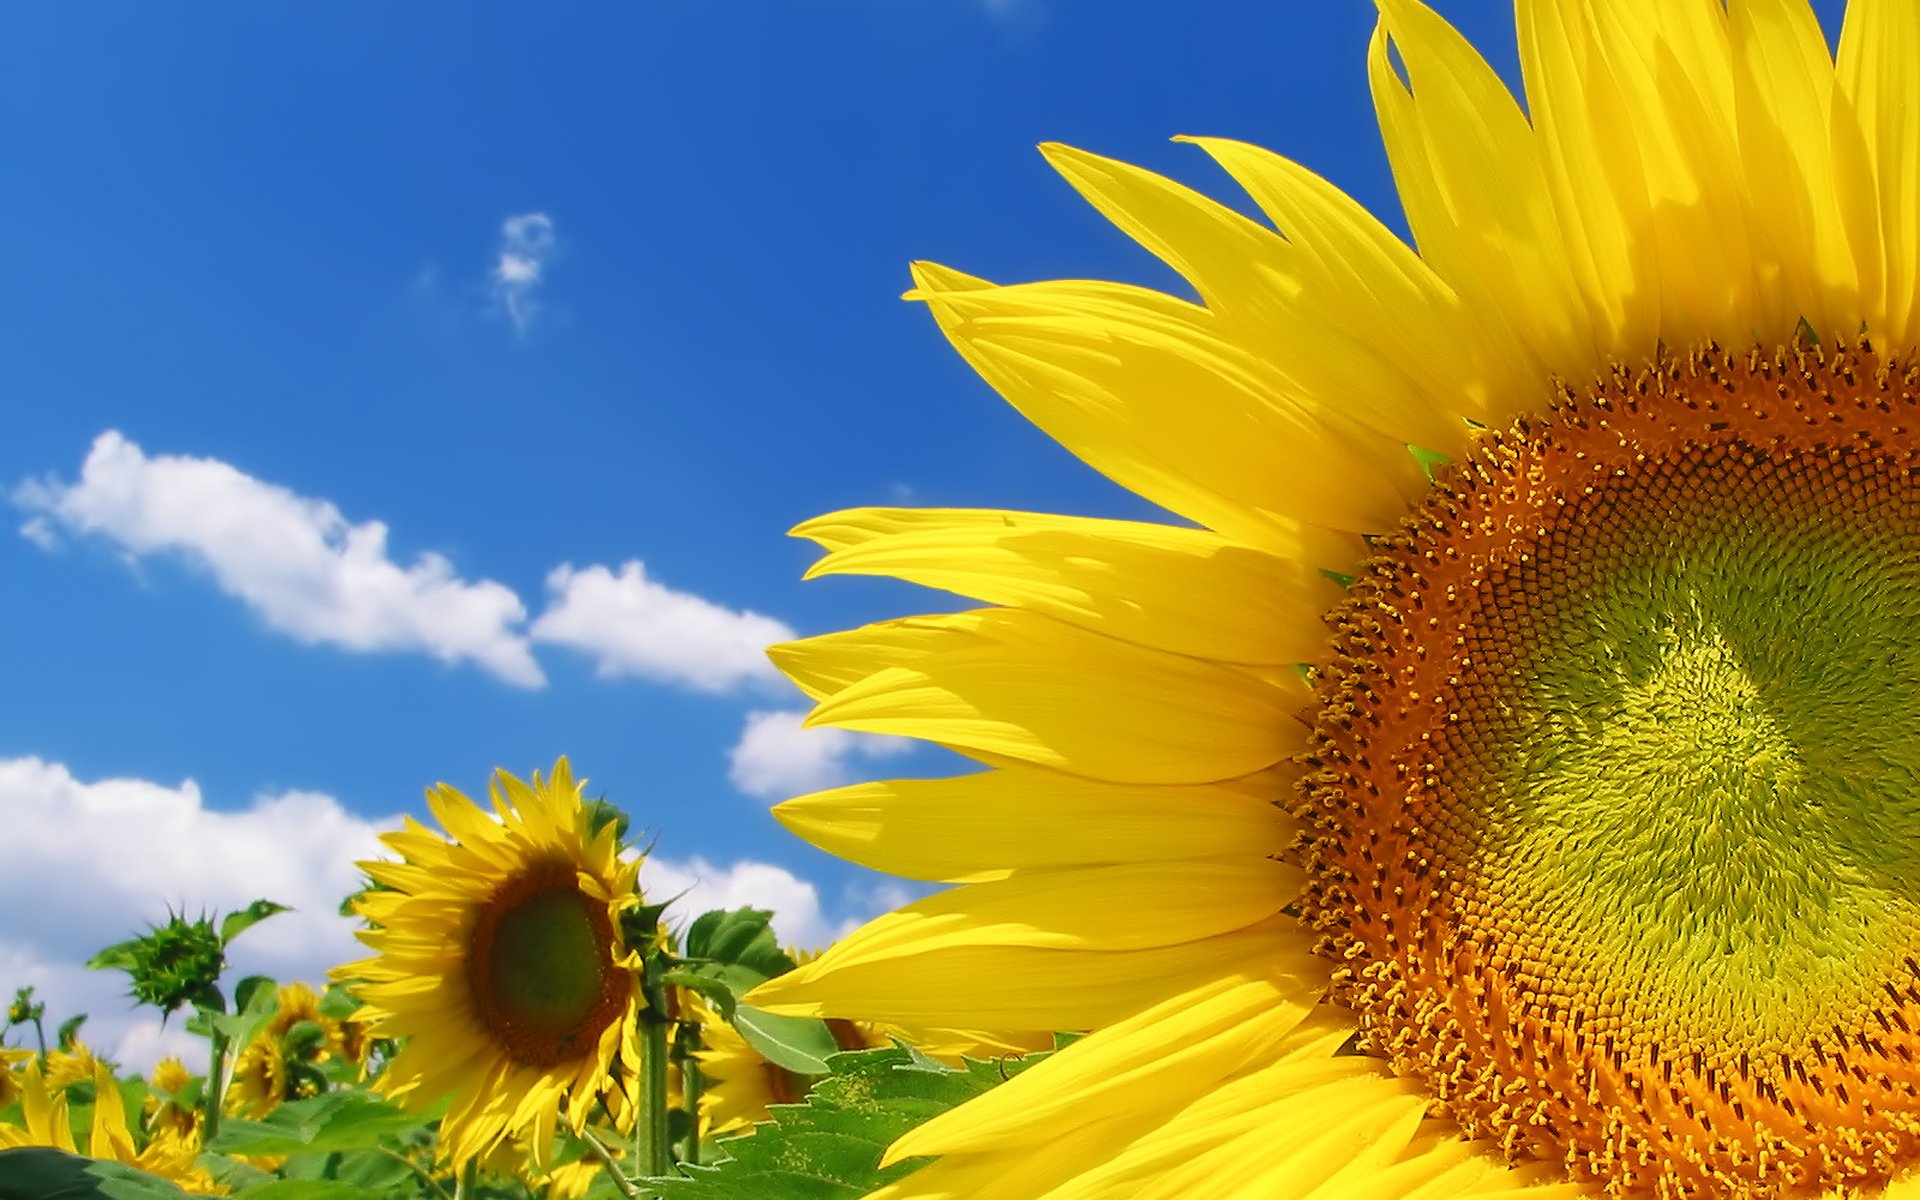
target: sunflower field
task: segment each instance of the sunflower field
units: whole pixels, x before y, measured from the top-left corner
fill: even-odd
[[[964,597],[978,607],[884,620],[767,649],[821,728],[918,739],[970,760],[969,774],[838,785],[778,805],[784,827],[843,859],[925,885],[928,893],[822,947],[780,945],[763,910],[680,911],[675,895],[644,895],[627,815],[586,795],[570,764],[492,779],[484,803],[437,785],[346,900],[367,953],[314,980],[227,977],[227,950],[280,906],[170,918],[93,959],[205,1043],[201,1057],[130,1075],[89,1050],[80,1014],[48,1013],[28,988],[8,1008],[0,1069],[0,1200],[654,1197],[663,1200],[1627,1200],[1920,1198],[1920,3],[1852,0],[1832,43],[1805,0],[1516,0],[1520,92],[1421,0],[1381,0],[1366,69],[1412,244],[1319,174],[1245,141],[1180,138],[1244,190],[1258,217],[1148,170],[1059,144],[1041,150],[1074,192],[1183,280],[1191,295],[1083,278],[1003,284],[923,261],[908,293],[978,376],[1045,434],[1166,517],[1128,521],[987,508],[863,506],[809,519],[792,531],[822,551],[809,576],[881,576]]]
[[[546,779],[496,775],[491,812],[445,785],[428,794],[445,835],[412,822],[386,839],[396,858],[364,863],[369,885],[342,907],[363,917],[372,958],[341,965],[332,981],[225,980],[225,951],[234,938],[284,909],[267,899],[225,916],[177,917],[97,954],[91,967],[125,972],[135,999],[183,1022],[208,1044],[204,1061],[161,1060],[144,1078],[119,1072],[86,1045],[81,1014],[54,1027],[30,988],[15,993],[3,1026],[22,1046],[0,1050],[0,1196],[154,1200],[186,1194],[297,1198],[765,1196],[860,1194],[912,1169],[879,1165],[884,1148],[910,1127],[1044,1058],[1052,1036],[925,1029],[769,1014],[742,1001],[755,986],[796,969],[796,954],[778,945],[764,910],[710,911],[675,925],[671,898],[651,903],[636,887],[642,856],[625,842],[628,817],[603,801],[585,801],[564,758]]]

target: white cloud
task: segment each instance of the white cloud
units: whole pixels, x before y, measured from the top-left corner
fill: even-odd
[[[803,712],[774,710],[749,712],[738,741],[730,750],[729,778],[737,788],[748,795],[778,799],[848,783],[855,777],[855,761],[883,759],[907,752],[914,744],[907,739],[826,728],[802,729]]]
[[[770,683],[778,678],[765,655],[767,644],[794,639],[795,632],[781,621],[749,611],[731,609],[649,579],[643,563],[628,560],[616,574],[600,564],[576,570],[571,564],[561,565],[548,575],[549,605],[529,629],[533,640],[568,646],[591,657],[602,678],[632,676],[718,694],[752,683]]]
[[[698,856],[683,863],[651,856],[642,866],[641,886],[648,899],[656,902],[680,896],[668,916],[678,926],[709,910],[749,907],[771,910],[773,927],[783,945],[804,949],[822,948],[861,923],[861,919],[832,920],[823,911],[816,886],[773,864],[744,860],[723,869]]]
[[[519,630],[527,612],[514,591],[490,579],[472,582],[457,577],[445,557],[425,552],[404,568],[388,556],[386,524],[376,520],[351,525],[334,505],[263,481],[215,459],[168,455],[149,456],[115,430],[97,437],[74,484],[51,478],[25,483],[14,491],[13,502],[31,514],[20,533],[46,548],[53,544],[55,525],[69,534],[98,535],[118,545],[130,557],[177,554],[209,573],[223,590],[243,601],[269,626],[302,642],[362,651],[419,651],[448,663],[471,661],[511,684],[539,688],[545,680]]]
[[[77,780],[65,766],[32,757],[0,760],[0,810],[6,825],[7,865],[0,881],[0,993],[31,983],[47,1006],[49,1028],[82,1011],[90,1015],[82,1037],[132,1070],[144,1070],[163,1053],[205,1054],[204,1044],[182,1033],[178,1013],[164,1028],[151,1009],[134,1009],[123,972],[86,970],[82,964],[96,951],[166,919],[167,911],[233,911],[260,897],[293,907],[241,935],[230,954],[229,982],[252,972],[324,986],[326,969],[363,953],[338,905],[361,881],[354,861],[378,854],[377,830],[397,824],[356,818],[330,796],[300,790],[258,795],[243,810],[210,810],[191,779],[173,787],[138,779]]]
[[[544,281],[545,271],[558,249],[554,221],[545,213],[531,212],[508,217],[502,222],[495,263],[490,278],[491,295],[519,335],[524,336],[541,308],[538,293]]]

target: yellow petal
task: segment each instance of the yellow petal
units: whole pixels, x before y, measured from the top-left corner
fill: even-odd
[[[1920,328],[1915,311],[1916,274],[1920,272],[1920,75],[1914,68],[1920,60],[1920,9],[1908,0],[1854,0],[1848,5],[1839,45],[1837,75],[1840,88],[1857,114],[1876,185],[1880,241],[1884,248],[1882,294],[1867,314],[1872,335],[1902,349],[1912,344]]]
[[[802,970],[810,976],[825,976],[860,965],[912,961],[925,954],[969,946],[1023,946],[1074,950],[1133,951],[1190,942],[1256,925],[1297,899],[1305,880],[1301,869],[1258,856],[1143,863],[1024,873],[1002,880],[959,887],[880,916],[841,939]]]
[[[1154,1097],[1141,1097],[1141,1114],[1092,1123],[1068,1130],[1047,1144],[1044,1153],[1026,1152],[1011,1156],[988,1153],[944,1157],[915,1171],[898,1181],[868,1194],[863,1200],[1031,1200],[1098,1166],[1139,1126],[1141,1115],[1150,1118],[1172,1107],[1168,1101]]]
[[[1356,262],[1332,268],[1317,264],[1297,246],[1201,195],[1140,167],[1059,145],[1042,146],[1050,163],[1104,215],[1188,278],[1233,339],[1256,346],[1285,382],[1283,388],[1349,430],[1370,430],[1398,444],[1417,443],[1444,453],[1455,453],[1465,434],[1457,390],[1433,395],[1413,385],[1397,359],[1382,354],[1371,336],[1378,325],[1384,332],[1406,314],[1372,304],[1336,309],[1343,283],[1352,291]]]
[[[1754,202],[1756,271],[1764,284],[1800,301],[1790,318],[1804,316],[1821,337],[1857,330],[1867,318],[1862,296],[1879,294],[1880,257],[1875,203],[1850,221],[1842,196],[1871,196],[1874,185],[1865,165],[1864,143],[1835,145],[1834,64],[1815,16],[1802,0],[1731,0],[1727,11],[1736,64],[1735,105],[1740,151],[1746,170],[1746,191]]]
[[[1083,1124],[1137,1114],[1143,1096],[1204,1092],[1222,1080],[1274,1056],[1283,1039],[1312,1012],[1325,986],[1325,971],[1309,965],[1307,978],[1228,978],[1182,992],[1128,1020],[1093,1034],[963,1106],[938,1116],[898,1139],[888,1150],[883,1165],[911,1156],[1011,1149],[1045,1143]]]
[[[1522,363],[1516,357],[1497,362],[1455,291],[1424,261],[1357,202],[1308,169],[1260,147],[1227,139],[1182,137],[1207,151],[1248,192],[1295,248],[1301,300],[1287,310],[1288,330],[1269,329],[1272,347],[1287,354],[1287,370],[1308,393],[1331,405],[1344,395],[1357,406],[1353,417],[1380,431],[1453,458],[1466,450],[1466,428],[1460,416],[1486,421],[1492,394],[1505,388]]]
[[[1294,961],[1311,952],[1311,936],[1290,917],[1251,928],[1160,949],[1104,952],[1011,946],[961,946],[852,965],[826,974],[805,967],[761,984],[745,1000],[754,1007],[791,1015],[855,1018],[909,1025],[1071,1030],[1099,1028],[1129,1017],[1205,979],[1241,973],[1249,962]]]
[[[1524,360],[1537,364],[1535,381],[1554,373],[1584,377],[1599,360],[1595,337],[1562,236],[1539,143],[1516,101],[1478,52],[1443,20],[1418,0],[1385,0],[1369,56],[1369,79],[1393,174],[1421,254],[1474,311],[1485,315],[1495,335],[1504,333]],[[1514,393],[1489,397],[1496,417],[1537,402],[1521,370]],[[1406,65],[1408,80],[1403,81],[1389,59],[1389,42]]]
[[[1169,655],[1060,626],[1065,633],[1031,645],[979,644],[925,654],[905,665],[880,669],[828,696],[812,713],[806,724],[921,738],[965,752],[976,752],[1119,783],[1207,783],[1254,773],[1287,757],[1303,745],[1306,731],[1297,716],[1307,701],[1306,685],[1289,671],[1270,681],[1194,659]]]
[[[1284,540],[1296,520],[1354,532],[1379,532],[1395,527],[1406,506],[1396,484],[1410,480],[1411,455],[1358,442],[1330,428],[1329,414],[1300,404],[1261,347],[1243,347],[1223,339],[1216,319],[1205,310],[1142,288],[1081,281],[994,287],[917,263],[915,298],[924,300],[955,347],[1012,405],[1087,463],[1137,494],[1229,536],[1262,546],[1275,536],[1262,528],[1272,525]]]
[[[1655,351],[1662,326],[1658,248],[1644,233],[1653,228],[1646,174],[1630,124],[1632,114],[1621,87],[1604,60],[1604,52],[1586,6],[1569,5],[1560,0],[1523,0],[1515,6],[1520,58],[1533,125],[1540,142],[1549,192],[1566,247],[1573,279],[1577,282],[1601,351],[1645,356]]]
[[[1059,640],[1067,627],[1045,617],[1015,609],[985,609],[966,612],[900,618],[768,647],[772,662],[811,699],[824,699],[889,666],[911,664],[933,653],[992,645],[1029,648]]]
[[[132,1164],[136,1157],[134,1142],[128,1128],[123,1098],[116,1081],[104,1064],[96,1063],[93,1074],[95,1095],[88,1153],[90,1157]]]
[[[1271,1063],[1203,1092],[1176,1111],[1150,1123],[1140,1123],[1125,1144],[1114,1147],[1106,1160],[1045,1194],[1047,1200],[1145,1200],[1149,1197],[1283,1197],[1291,1193],[1273,1186],[1251,1187],[1230,1172],[1257,1170],[1314,1139],[1330,1118],[1362,1108],[1382,1083],[1383,1063],[1361,1056],[1330,1057],[1352,1027],[1347,1013],[1336,1011],[1317,1015],[1295,1030]],[[1248,1156],[1252,1143],[1260,1143],[1259,1153]]]
[[[1210,531],[1141,523],[986,510],[867,508],[828,514],[798,526],[793,533],[817,541],[830,551],[806,577],[840,573],[890,576],[996,603],[1020,607],[1152,648],[1229,662],[1271,664],[1306,662],[1323,654],[1328,635],[1318,619],[1344,592],[1320,568],[1330,567],[1351,573],[1359,557],[1359,541],[1346,541],[1339,554],[1330,535],[1328,561],[1283,559],[1234,543]]]
[[[1239,784],[1168,787],[1113,785],[1042,770],[1009,768],[952,778],[865,783],[787,800],[772,811],[784,826],[826,851],[881,871],[911,878],[955,881],[981,872],[1209,857],[1240,852],[1279,853],[1298,828],[1274,806],[1291,774],[1276,772],[1262,795]]]

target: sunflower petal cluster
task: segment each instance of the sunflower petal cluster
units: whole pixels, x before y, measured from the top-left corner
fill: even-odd
[[[197,1133],[184,1134],[172,1126],[161,1126],[142,1137],[130,1128],[119,1084],[104,1063],[94,1062],[87,1080],[95,1087],[84,1152],[76,1141],[68,1099],[52,1086],[36,1061],[29,1061],[19,1077],[22,1125],[0,1124],[0,1150],[39,1146],[124,1164],[169,1181],[194,1194],[225,1195],[227,1190],[195,1163],[201,1149]]]
[[[1902,1191],[1920,1159],[1914,1063],[1920,860],[1909,854],[1920,678],[1910,671],[1920,302],[1920,6],[1889,0],[1851,2],[1835,56],[1804,0],[1516,0],[1524,108],[1477,50],[1419,0],[1382,0],[1366,69],[1415,249],[1305,166],[1232,139],[1183,138],[1227,171],[1270,225],[1144,169],[1058,145],[1045,158],[1095,209],[1186,279],[1199,302],[1125,284],[1078,280],[1003,285],[923,262],[911,292],[982,379],[1068,451],[1177,519],[1163,524],[987,509],[861,508],[796,528],[826,552],[811,573],[889,576],[979,600],[974,610],[903,618],[774,647],[774,661],[814,702],[810,725],[920,738],[977,759],[976,774],[853,785],[788,801],[776,815],[812,843],[869,867],[954,887],[880,918],[748,999],[775,1013],[935,1026],[1088,1031],[1060,1054],[898,1141],[889,1158],[935,1157],[875,1200],[1026,1200],[1627,1193],[1737,1196]]]

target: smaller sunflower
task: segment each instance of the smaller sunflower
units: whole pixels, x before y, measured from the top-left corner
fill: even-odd
[[[404,828],[381,839],[400,859],[359,864],[380,887],[361,896],[355,908],[374,927],[358,935],[377,954],[334,971],[365,1006],[356,1016],[373,1036],[404,1041],[374,1086],[419,1108],[452,1097],[441,1131],[441,1149],[455,1164],[481,1157],[507,1137],[522,1135],[538,1155],[550,1146],[557,1119],[581,1129],[596,1099],[614,1087],[638,1055],[637,1020],[642,999],[632,974],[638,963],[619,930],[622,912],[640,903],[637,859],[622,860],[614,822],[595,829],[564,757],[545,783],[536,772],[530,784],[498,771],[491,784],[491,815],[446,784],[429,790],[426,799],[445,836],[408,817]]]
[[[200,1114],[192,1104],[186,1103],[184,1094],[193,1082],[193,1075],[178,1058],[170,1056],[157,1061],[149,1076],[149,1092],[144,1104],[147,1128],[156,1139],[166,1133],[183,1138],[198,1138]]]
[[[267,1115],[288,1097],[289,1081],[288,1063],[277,1038],[261,1035],[251,1040],[236,1058],[226,1098],[227,1111],[258,1119]]]
[[[0,1046],[0,1110],[8,1109],[21,1094],[19,1069],[35,1057],[29,1050]]]
[[[44,1075],[47,1086],[56,1092],[63,1092],[74,1084],[92,1080],[95,1076],[97,1068],[103,1065],[84,1041],[75,1039],[62,1046],[48,1051],[45,1060]]]

